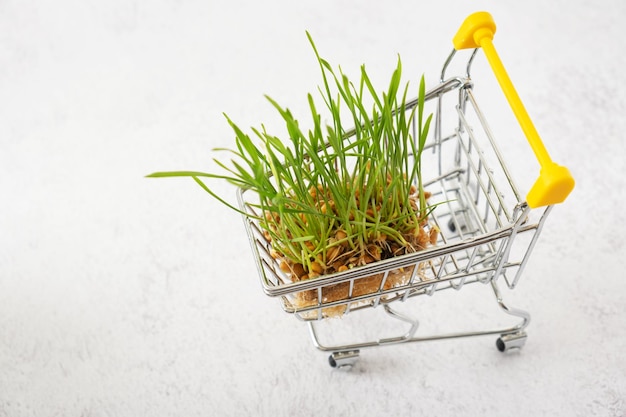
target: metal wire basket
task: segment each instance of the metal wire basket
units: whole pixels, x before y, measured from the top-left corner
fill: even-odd
[[[424,151],[422,172],[425,189],[431,193],[430,202],[438,205],[429,218],[430,225],[440,231],[434,245],[429,249],[380,261],[339,273],[293,283],[271,255],[271,248],[255,218],[254,195],[242,189],[239,193],[239,205],[250,216],[243,216],[264,292],[270,296],[280,298],[285,311],[308,323],[313,342],[317,348],[330,353],[331,366],[348,367],[354,363],[361,349],[392,344],[475,335],[498,334],[497,347],[502,351],[523,346],[526,338],[525,329],[531,318],[526,311],[509,307],[502,299],[501,286],[515,289],[553,204],[563,201],[574,185],[569,172],[551,161],[511,84],[491,42],[495,28],[490,14],[479,12],[468,17],[454,39],[455,48],[443,65],[440,82],[426,94],[425,101],[434,114],[434,129]],[[433,295],[444,290],[457,290],[474,283],[485,284],[493,290],[496,301],[503,311],[520,319],[516,325],[499,329],[472,331],[416,337],[418,321],[395,311],[394,305],[422,295]],[[519,192],[474,95],[470,69],[475,56],[482,47],[542,167],[540,178],[526,198]],[[345,315],[377,307],[392,317],[410,323],[410,330],[397,337],[331,346],[322,345],[316,329],[317,323],[332,315]],[[469,54],[465,75],[446,78],[446,71],[459,49],[474,49]],[[369,283],[368,292],[360,290],[364,281]],[[418,104],[416,99],[407,106],[409,111]],[[340,298],[328,296],[338,291],[343,294]],[[303,294],[308,302],[302,304]]]

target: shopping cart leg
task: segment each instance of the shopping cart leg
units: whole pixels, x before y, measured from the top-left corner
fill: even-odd
[[[389,305],[384,304],[384,311],[393,318],[410,324],[409,330],[405,333],[399,336],[379,339],[367,342],[344,345],[328,346],[321,343],[316,330],[314,322],[308,322],[309,330],[314,346],[321,351],[331,352],[328,360],[331,367],[343,370],[349,370],[357,363],[361,349],[397,344],[407,342],[412,340],[419,326],[419,322],[415,319],[411,318],[392,309]]]
[[[521,318],[522,320],[518,325],[513,327],[507,331],[502,333],[496,341],[496,347],[501,352],[506,352],[513,349],[518,350],[522,348],[526,342],[527,336],[526,332],[524,330],[530,322],[530,314],[523,310],[511,307],[504,303],[501,293],[495,280],[491,280],[491,284],[499,306],[503,311],[510,315]]]

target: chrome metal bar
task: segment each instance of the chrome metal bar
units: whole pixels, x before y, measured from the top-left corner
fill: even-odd
[[[518,203],[524,201],[504,160],[504,157],[496,143],[494,135],[483,113],[478,106],[472,90],[468,90],[468,97],[486,135],[496,156],[514,195]]]
[[[526,203],[519,206],[522,212],[519,216],[512,230],[510,237],[506,241],[506,246],[503,251],[501,255],[497,260],[498,267],[495,272],[494,279],[497,279],[502,271],[503,266],[508,260],[511,248],[517,234],[521,226],[524,222],[531,209]]]
[[[496,207],[491,199],[488,198],[487,188],[484,184],[481,179],[480,173],[473,162],[473,158],[469,158],[471,152],[468,145],[466,153],[468,156],[468,164],[469,162],[478,182],[485,196],[489,202],[492,212],[496,213],[497,211]],[[474,134],[471,130],[467,132],[470,144],[477,148],[476,153],[475,153],[483,164],[487,164],[482,155],[482,152],[478,146],[476,138]],[[485,171],[489,184],[494,184],[495,180],[489,169]],[[500,206],[504,207],[505,204],[500,194],[496,193],[497,200]],[[463,123],[468,124],[464,114],[457,109],[460,120],[463,120]],[[502,223],[499,218],[495,217],[499,227],[502,227]],[[509,212],[505,210],[507,219],[511,219]],[[461,145],[465,142],[460,141]]]
[[[531,319],[530,315],[527,311],[520,309],[511,307],[504,303],[502,295],[495,281],[491,281],[491,285],[493,289],[496,300],[501,310],[508,314],[523,319],[520,323],[502,332],[503,333],[512,333],[521,331],[526,328],[529,324]]]
[[[549,206],[545,208],[545,209],[541,217],[531,240],[522,260],[511,285],[508,286],[512,289],[515,288],[524,270],[540,234],[542,230],[546,219],[551,212],[554,206]]]
[[[411,318],[396,311],[385,305],[385,311],[391,316],[395,318],[411,324],[409,331],[402,335],[396,337],[386,338],[370,341],[350,344],[334,345],[326,345],[321,342],[314,322],[308,322],[309,331],[313,344],[318,350],[328,352],[347,352],[358,351],[364,349],[389,345],[449,339],[493,335],[498,335],[519,334],[527,327],[530,322],[530,314],[523,310],[511,307],[504,302],[502,295],[496,283],[492,280],[491,284],[497,303],[501,310],[507,314],[521,319],[520,322],[512,326],[482,330],[473,330],[427,335],[418,337],[414,336],[420,326],[418,320]]]

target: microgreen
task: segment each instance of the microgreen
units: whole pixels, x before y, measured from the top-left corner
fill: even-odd
[[[148,177],[191,177],[209,194],[232,209],[251,217],[255,215],[236,208],[210,189],[202,178],[225,180],[258,195],[255,211],[260,214],[256,218],[275,250],[292,265],[301,264],[311,278],[320,271],[335,272],[331,265],[341,253],[344,264],[358,264],[360,259],[385,252],[390,256],[422,249],[423,226],[432,207],[428,207],[421,177],[422,156],[432,116],[424,116],[425,82],[422,75],[418,91],[418,105],[410,109],[406,106],[409,84],[401,84],[402,66],[399,56],[386,91],[379,93],[374,87],[365,67],[361,65],[359,81],[355,85],[340,68],[335,69],[320,56],[311,36],[306,33],[321,71],[323,85],[318,89],[331,122],[326,126],[313,96],[307,94],[310,128],[304,129],[292,112],[269,97],[265,97],[284,122],[286,134],[283,138],[273,135],[262,126],[247,134],[225,115],[235,134],[235,146],[231,149],[215,149],[231,155],[230,165],[219,159],[213,159],[225,173],[219,174],[192,171],[156,172]]]

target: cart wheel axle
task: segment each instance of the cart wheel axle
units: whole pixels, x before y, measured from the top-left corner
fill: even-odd
[[[519,333],[501,335],[496,341],[496,345],[497,349],[501,352],[506,352],[512,349],[521,349],[524,345],[527,339],[527,335],[524,331]]]
[[[343,370],[347,370],[351,369],[358,360],[359,356],[359,350],[352,350],[354,351],[339,352],[335,352],[329,356],[328,360],[331,367]]]

